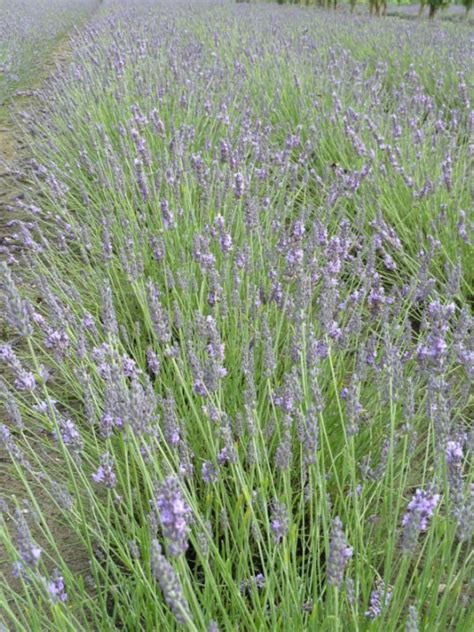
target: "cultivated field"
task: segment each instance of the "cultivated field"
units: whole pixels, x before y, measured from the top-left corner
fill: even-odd
[[[74,23],[78,21],[97,5],[97,0],[0,0],[0,106],[18,89],[34,82],[35,76],[41,69],[48,51]]]
[[[0,438],[5,456],[0,511],[0,540],[8,565],[2,565],[0,627],[21,632],[156,631],[469,631],[473,629],[474,444],[472,382],[474,376],[472,208],[472,33],[467,23],[398,19],[275,4],[109,0],[98,9],[93,1],[54,1],[66,10],[59,23],[47,21],[52,40],[84,10],[98,10],[69,37],[67,62],[45,83],[23,124],[29,142],[3,249],[6,261],[0,266],[3,341],[0,345]],[[28,63],[16,56],[24,26],[17,25],[3,54],[5,100],[29,74]]]

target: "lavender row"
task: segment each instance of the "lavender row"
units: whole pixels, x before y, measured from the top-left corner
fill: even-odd
[[[2,431],[3,442],[28,492],[32,479],[53,499],[82,546],[90,571],[75,577],[60,551],[50,549],[46,516],[38,542],[10,506],[4,509],[14,525],[8,540],[18,574],[47,611],[48,598],[66,620],[88,629],[77,613],[78,602],[98,626],[123,625],[128,629],[281,629],[291,620],[298,630],[336,622],[336,630],[385,621],[391,629],[463,625],[470,598],[468,553],[473,521],[471,386],[474,371],[472,337],[472,226],[468,172],[471,126],[469,38],[467,31],[387,21],[374,33],[372,20],[285,7],[231,7],[216,3],[126,6],[114,2],[107,15],[74,38],[74,61],[44,91],[44,116],[25,121],[35,138],[28,186],[19,204],[30,220],[15,223],[7,267],[2,268],[5,319],[11,336],[0,352],[5,371],[2,393],[8,420]],[[451,583],[452,601],[438,587]]]

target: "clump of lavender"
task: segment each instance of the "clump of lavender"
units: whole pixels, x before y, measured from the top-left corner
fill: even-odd
[[[123,13],[124,0],[116,0],[74,38],[75,63],[47,85],[39,124],[28,119],[35,134],[28,146],[34,154],[18,206],[28,219],[12,221],[13,239],[0,240],[0,254],[22,252],[21,266],[0,270],[0,286],[11,345],[0,346],[0,363],[6,366],[4,389],[0,378],[0,413],[7,412],[0,440],[21,480],[43,486],[33,506],[42,508],[41,494],[52,496],[61,522],[82,537],[93,529],[98,537],[95,579],[108,587],[123,628],[132,630],[138,621],[172,627],[215,632],[212,617],[225,629],[273,628],[295,616],[296,627],[325,628],[339,615],[344,628],[360,627],[359,597],[374,569],[388,577],[400,564],[395,530],[382,532],[394,497],[418,469],[440,473],[445,456],[448,482],[447,507],[461,541],[472,535],[473,492],[467,470],[471,449],[461,433],[469,411],[468,381],[474,370],[465,268],[469,253],[468,188],[463,181],[472,119],[466,82],[456,70],[467,70],[469,42],[458,25],[423,26],[386,21],[374,36],[371,21],[347,16],[285,11],[276,6],[224,8],[188,9],[156,18],[148,0]],[[38,527],[49,560],[35,564],[35,543],[22,545],[24,574],[41,587],[33,623],[47,629],[52,611],[71,625],[82,607],[101,630],[111,621],[105,600],[82,590],[63,559],[55,576],[42,571],[57,552],[41,511]],[[432,621],[439,603],[428,603],[432,560],[467,584],[465,562],[438,543],[445,529],[435,529],[416,565],[420,581],[399,586],[388,609],[388,588],[370,583],[363,610],[374,627],[403,628],[411,602]],[[411,551],[430,523],[439,499],[418,491],[403,520],[403,545]],[[457,629],[463,607],[450,609],[444,598],[439,618]],[[369,543],[359,564],[350,563],[352,534]],[[152,481],[163,481],[152,494],[149,525],[142,513]],[[131,612],[120,579],[137,587]],[[46,4],[60,0],[18,0],[15,4]],[[97,4],[97,0],[61,0],[62,4]],[[328,599],[319,599],[322,580],[329,586]],[[0,76],[4,34],[0,20]],[[201,519],[193,524],[188,500]],[[15,286],[17,269],[28,283]],[[154,541],[147,553],[146,527]],[[327,576],[314,578],[323,562]],[[151,556],[151,570],[139,568]],[[366,471],[358,482],[357,463]],[[419,444],[434,433],[434,443]]]
[[[188,537],[190,528],[191,516],[191,510],[189,506],[183,498],[178,477],[170,476],[163,481],[159,487],[156,498],[156,506],[164,537],[166,538],[170,554],[174,556],[178,556],[186,551],[188,547]]]
[[[270,522],[270,528],[272,532],[273,540],[275,544],[279,544],[282,539],[288,535],[290,521],[289,518],[288,511],[285,505],[274,499],[272,506],[272,510]]]
[[[391,599],[391,590],[387,587],[385,585],[383,581],[379,581],[375,589],[371,593],[369,607],[365,614],[366,617],[372,620],[376,619],[381,616],[388,606]]]
[[[150,559],[152,575],[159,584],[166,603],[173,613],[179,625],[185,625],[191,623],[192,619],[188,603],[185,597],[178,577],[174,569],[168,560],[164,556],[160,545],[155,538],[151,544]]]
[[[342,584],[345,568],[353,553],[353,549],[348,544],[342,527],[342,523],[339,517],[336,517],[332,523],[329,556],[327,566],[327,575],[328,583],[339,588]]]
[[[441,495],[428,491],[424,491],[417,489],[412,499],[408,505],[407,510],[402,520],[403,530],[403,537],[402,546],[405,552],[413,552],[418,538],[419,533],[425,532],[428,528],[429,522],[433,515]]]

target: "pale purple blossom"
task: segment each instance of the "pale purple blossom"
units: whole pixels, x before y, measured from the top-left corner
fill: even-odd
[[[160,544],[155,538],[151,543],[150,560],[152,575],[159,584],[166,603],[173,613],[179,625],[184,626],[192,622],[189,606],[183,591],[178,575],[173,567],[163,554]]]
[[[96,472],[92,474],[92,478],[95,483],[104,485],[106,488],[111,489],[116,485],[116,476],[113,467],[114,466],[112,456],[108,453],[104,453],[100,458],[100,464]]]
[[[330,540],[329,557],[327,563],[327,578],[329,583],[337,587],[342,585],[345,568],[353,553],[352,547],[348,546],[344,532],[342,528],[342,522],[338,516],[332,522],[332,526]]]
[[[403,540],[402,545],[405,552],[411,552],[416,545],[418,534],[428,530],[429,522],[433,515],[440,498],[439,494],[428,491],[417,489],[412,499],[409,503],[405,514],[402,520],[403,530]]]
[[[192,514],[189,506],[183,497],[179,480],[175,476],[170,476],[161,483],[158,489],[156,497],[156,506],[163,534],[167,542],[170,555],[177,556],[185,552],[188,547],[188,538]]]

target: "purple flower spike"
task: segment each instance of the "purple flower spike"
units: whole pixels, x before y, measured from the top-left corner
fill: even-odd
[[[402,524],[404,528],[403,539],[403,549],[407,552],[412,552],[416,545],[418,534],[424,532],[428,529],[429,521],[432,516],[440,498],[439,494],[433,494],[430,492],[426,492],[418,489],[408,505],[407,511],[403,517]]]
[[[285,505],[275,500],[273,503],[270,526],[273,536],[274,543],[279,544],[282,539],[287,536],[289,529],[289,519],[288,512]]]
[[[389,605],[391,598],[391,593],[390,589],[386,588],[384,582],[380,581],[378,584],[376,589],[371,592],[369,608],[365,613],[366,617],[372,620],[378,618]]]
[[[332,526],[329,557],[327,567],[327,572],[328,582],[336,587],[340,587],[342,583],[345,568],[349,560],[353,554],[353,549],[347,543],[345,535],[342,529],[342,523],[338,516],[333,521]]]
[[[17,577],[22,576],[26,576],[25,571],[27,567],[35,571],[39,563],[42,552],[41,548],[33,539],[28,525],[21,511],[18,508],[15,513],[18,548],[18,552],[20,559],[15,562],[13,566],[13,574]]]
[[[178,577],[174,569],[168,560],[164,556],[160,545],[157,540],[153,540],[151,544],[151,568],[153,576],[159,584],[165,600],[175,617],[178,624],[185,625],[191,623],[191,615],[189,611],[189,606],[185,597]]]
[[[111,457],[108,452],[101,456],[100,465],[96,473],[91,476],[95,483],[102,484],[107,488],[111,489],[115,486],[116,482],[116,476],[113,470],[113,462]]]
[[[53,574],[53,580],[47,583],[47,589],[51,600],[53,604],[61,602],[63,603],[67,601],[68,596],[65,590],[65,586],[63,577],[60,574],[58,570],[55,570]]]
[[[156,500],[156,504],[163,532],[168,544],[170,555],[177,556],[186,551],[188,547],[188,538],[191,509],[183,498],[182,495],[179,482],[176,477],[171,476],[165,479],[159,488]]]

